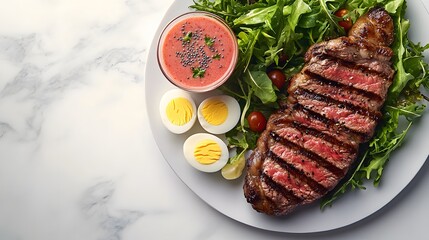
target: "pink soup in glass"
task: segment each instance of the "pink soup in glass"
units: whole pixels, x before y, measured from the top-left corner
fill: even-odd
[[[171,21],[166,27],[162,33],[158,45],[158,60],[161,70],[168,80],[178,87],[188,91],[197,92],[203,92],[212,90],[220,86],[227,80],[234,70],[237,61],[238,53],[238,48],[237,41],[234,34],[227,24],[220,18],[213,14],[206,12],[189,12],[178,17]]]

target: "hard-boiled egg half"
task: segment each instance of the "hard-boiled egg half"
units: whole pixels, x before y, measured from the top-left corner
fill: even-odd
[[[159,107],[162,122],[167,129],[174,133],[179,134],[183,133],[189,130],[194,124],[196,120],[196,106],[194,101],[189,93],[179,89],[175,89],[168,91],[162,96]]]
[[[201,125],[207,132],[215,134],[222,134],[227,132],[233,128],[236,125],[240,118],[240,107],[236,99],[230,96],[224,95],[220,95],[207,98],[199,105],[198,110],[198,118]]]
[[[189,164],[195,168],[201,171],[206,172],[214,172],[218,171],[224,167],[228,161],[229,155],[228,149],[225,143],[219,138],[211,134],[205,133],[198,133],[193,135],[192,135],[184,142],[183,149],[184,155]]]

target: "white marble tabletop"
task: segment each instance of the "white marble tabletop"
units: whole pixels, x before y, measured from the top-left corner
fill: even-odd
[[[14,1],[0,0],[0,240],[60,240],[208,239],[426,239],[429,219],[429,166],[427,162],[408,187],[388,205],[368,218],[347,227],[327,232],[311,234],[290,234],[270,232],[253,228],[230,219],[210,207],[196,196],[174,173],[163,159],[153,139],[145,108],[144,71],[148,48],[163,15],[173,0],[18,0]]]

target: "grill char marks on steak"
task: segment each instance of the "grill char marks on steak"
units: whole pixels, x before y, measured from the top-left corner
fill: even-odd
[[[288,89],[290,94],[291,94],[298,89],[303,89],[316,94],[334,99],[334,100],[358,107],[358,108],[372,112],[377,115],[379,115],[378,110],[381,106],[382,101],[372,95],[368,96],[365,92],[363,92],[351,87],[347,87],[340,85],[336,83],[319,77],[315,75],[301,73],[297,73],[290,81],[290,85]]]
[[[347,104],[334,101],[332,99],[308,92],[305,90],[299,89],[293,93],[296,99],[290,97],[291,101],[296,101],[310,110],[318,113],[323,116],[340,124],[354,131],[358,132],[362,134],[372,135],[374,129],[376,124],[377,116],[372,115],[368,112],[361,112],[347,105]]]
[[[340,84],[353,87],[363,91],[369,92],[378,96],[383,99],[386,95],[388,88],[390,85],[391,80],[379,75],[363,69],[358,68],[358,69],[351,68],[340,61],[335,60],[321,56],[314,56],[302,70],[306,73],[314,74],[323,78],[331,80]]]
[[[270,116],[266,129],[258,139],[257,146],[247,160],[246,165],[247,172],[243,188],[246,199],[257,211],[276,216],[288,214],[300,205],[312,203],[334,188],[345,175],[357,156],[360,144],[369,140],[372,136],[378,120],[381,116],[380,109],[384,103],[385,97],[393,78],[394,72],[390,62],[393,52],[388,46],[393,42],[393,20],[383,8],[374,8],[357,20],[347,36],[315,44],[309,48],[305,56],[306,63],[302,71],[294,76],[289,83],[288,92],[289,96],[282,108]]]
[[[324,159],[331,164],[338,168],[342,170],[346,169],[350,162],[354,159],[356,152],[350,150],[349,146],[344,146],[337,144],[328,137],[322,135],[310,130],[303,128],[298,127],[293,124],[281,124],[278,129],[273,130],[270,134],[274,137],[280,142],[291,143],[305,149],[315,155],[317,155]]]

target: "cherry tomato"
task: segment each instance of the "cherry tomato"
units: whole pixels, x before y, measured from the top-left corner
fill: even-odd
[[[275,86],[279,89],[281,89],[284,85],[286,80],[286,76],[285,75],[282,71],[278,69],[276,69],[269,71],[267,74],[270,79]]]
[[[353,24],[350,18],[348,18],[344,19],[343,17],[349,12],[348,10],[343,8],[336,11],[335,14],[338,17],[343,18],[343,20],[338,22],[338,24],[342,27],[343,27],[346,32],[352,28]]]
[[[252,111],[247,117],[250,129],[255,132],[261,132],[265,130],[267,122],[265,117],[261,112],[257,111]]]
[[[282,52],[281,51],[278,55],[279,59],[278,60],[278,66],[284,66],[286,63],[288,59],[288,55],[287,57],[286,53]]]
[[[347,15],[349,11],[347,9],[343,8],[339,9],[335,12],[335,14],[337,17],[342,17],[346,15],[346,13]]]

